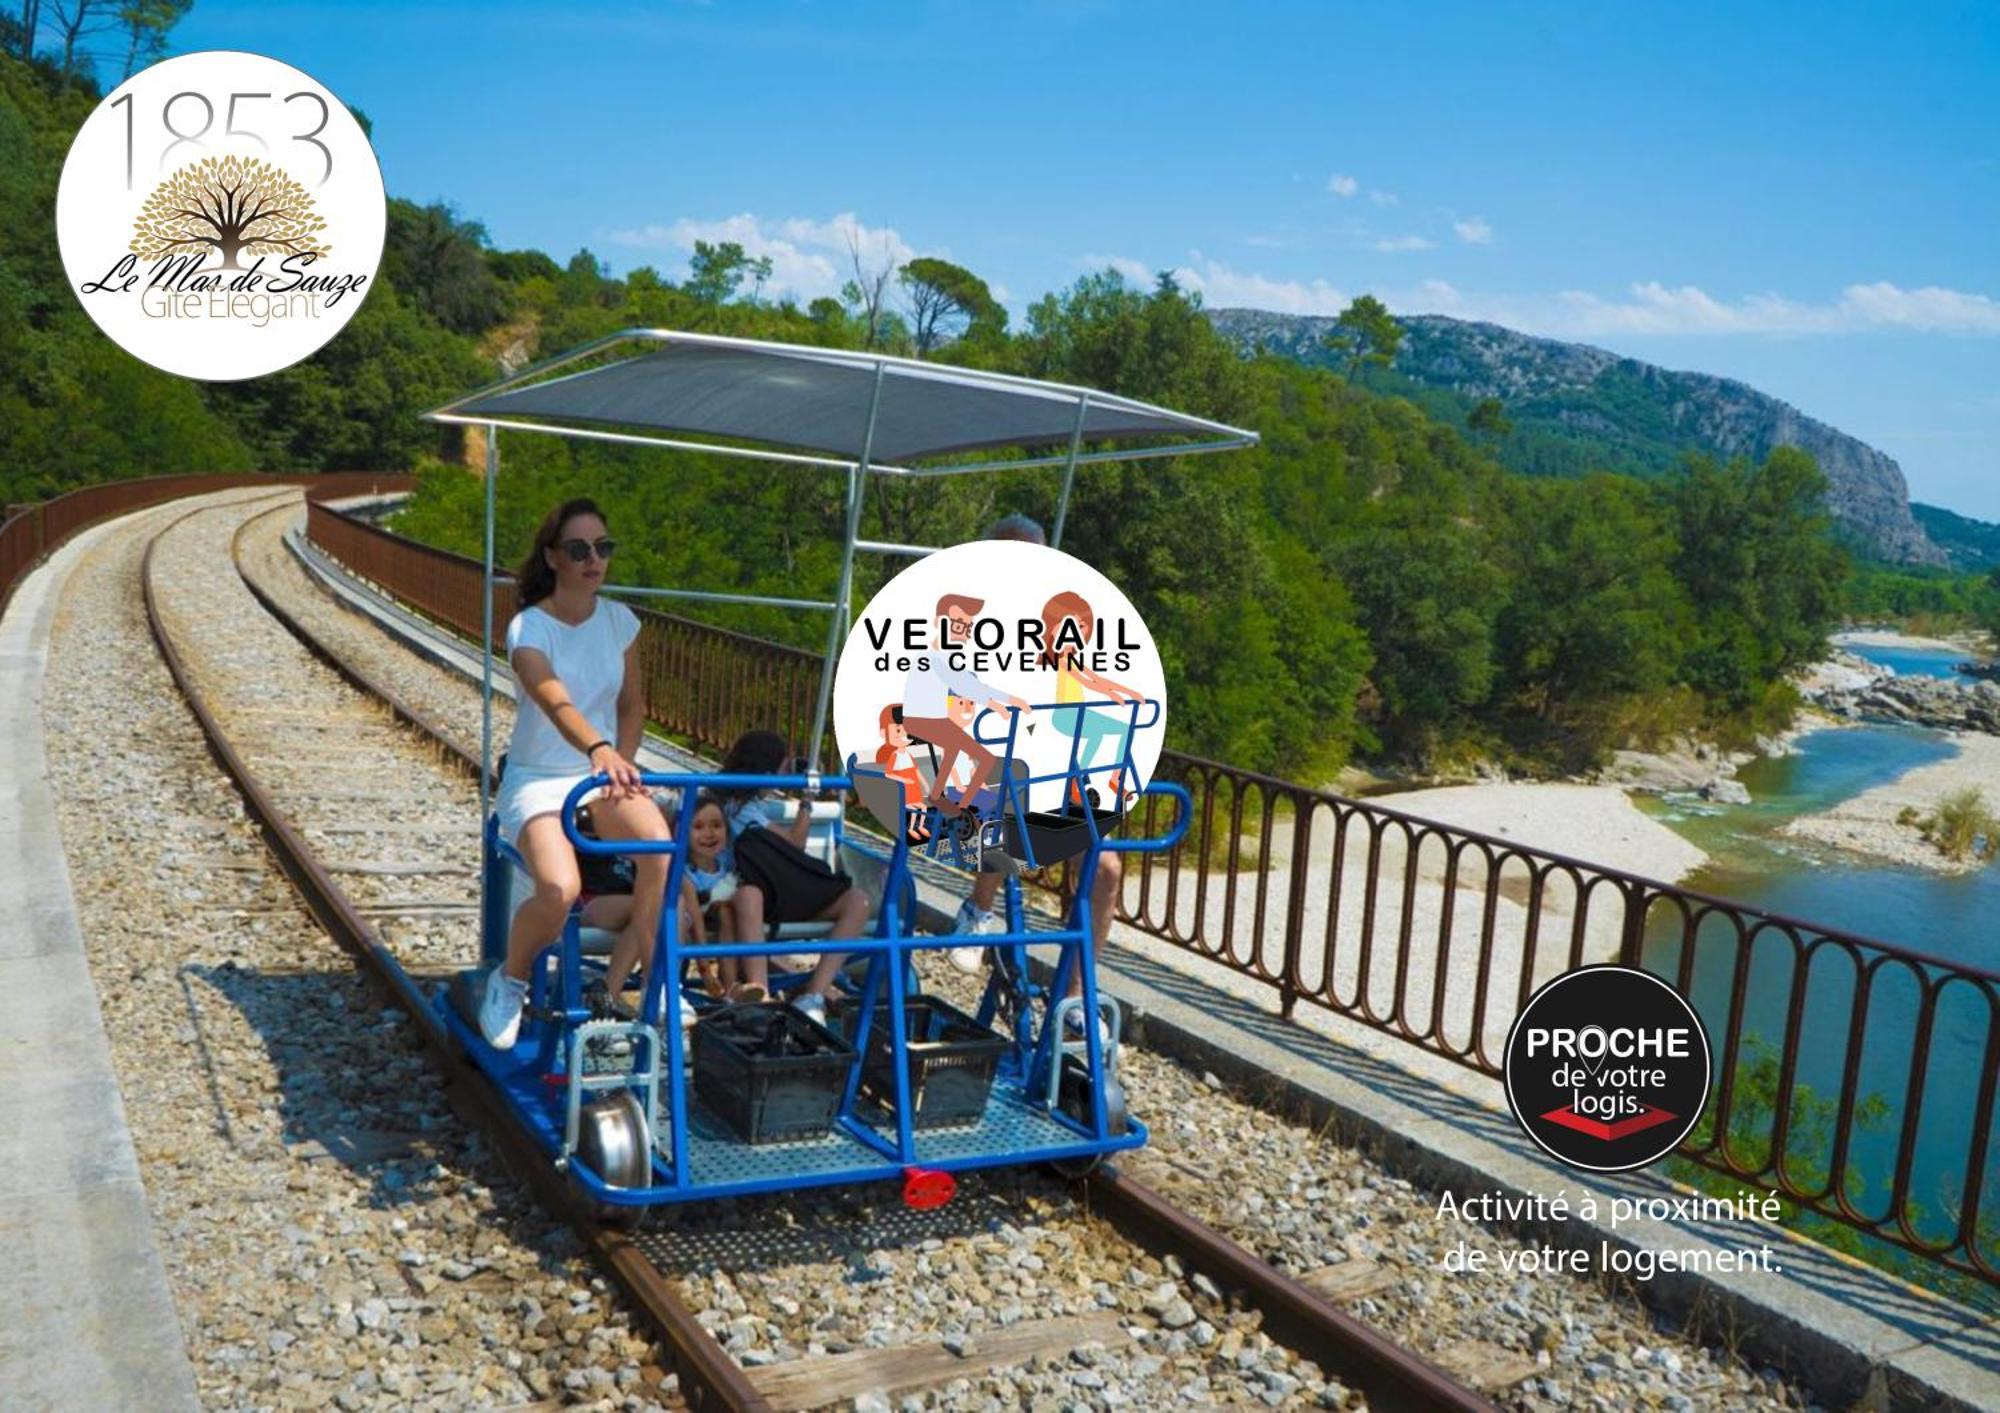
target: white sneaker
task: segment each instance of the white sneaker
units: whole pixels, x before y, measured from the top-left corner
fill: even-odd
[[[790,999],[790,1006],[812,1021],[822,1025],[826,1024],[827,1014],[826,1000],[822,994],[811,992],[801,992]]]
[[[968,897],[961,905],[954,918],[953,933],[960,935],[992,935],[1004,931],[1004,922],[995,911],[978,909]]]
[[[961,905],[954,919],[953,932],[959,935],[991,935],[1004,931],[1005,924],[994,911],[978,909],[969,897]],[[962,946],[948,949],[948,961],[958,970],[969,975],[978,975],[984,970],[987,949],[979,946]]]
[[[479,1025],[482,1036],[494,1049],[509,1051],[516,1043],[528,984],[506,974],[496,966],[489,974],[483,992],[479,1013]]]
[[[1066,1012],[1065,1031],[1080,1040],[1084,1034],[1082,1009],[1073,1009]],[[1108,1049],[1112,1042],[1110,1031],[1101,1014],[1097,1020],[1097,1032],[1101,1048]]]

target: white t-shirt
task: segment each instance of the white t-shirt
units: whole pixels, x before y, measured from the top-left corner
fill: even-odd
[[[568,700],[581,712],[599,738],[617,743],[617,698],[624,681],[624,654],[640,630],[636,615],[624,605],[600,595],[591,616],[579,625],[568,625],[536,605],[518,612],[507,627],[506,643],[510,662],[517,650],[530,647],[543,655],[564,687]],[[591,772],[590,762],[562,736],[548,715],[525,694],[518,705],[508,755],[508,772],[580,776]]]

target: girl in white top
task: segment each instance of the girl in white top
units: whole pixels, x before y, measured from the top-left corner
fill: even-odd
[[[576,855],[562,830],[559,811],[570,789],[592,774],[605,773],[612,783],[595,796],[592,814],[602,838],[660,840],[670,837],[665,819],[642,787],[634,760],[642,734],[646,706],[635,646],[639,622],[628,608],[599,594],[614,546],[599,507],[585,498],[563,503],[543,521],[517,579],[521,608],[507,627],[508,654],[519,686],[515,723],[496,806],[500,829],[524,857],[535,887],[512,919],[506,960],[488,979],[480,1011],[481,1033],[499,1050],[514,1045],[534,957],[557,937],[581,887]],[[656,933],[668,868],[665,854],[637,855],[632,906],[608,963],[606,983],[614,1000]]]

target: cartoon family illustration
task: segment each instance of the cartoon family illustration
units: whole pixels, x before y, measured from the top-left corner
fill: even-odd
[[[990,820],[997,812],[997,792],[989,784],[1000,758],[975,736],[974,724],[982,710],[1048,719],[1055,732],[1073,743],[1065,807],[1095,808],[1102,797],[1083,783],[1106,764],[1114,765],[1103,781],[1115,809],[1121,811],[1138,782],[1126,780],[1131,715],[1092,704],[1107,699],[1116,707],[1144,702],[1144,693],[1090,668],[1079,649],[1092,641],[1097,617],[1082,594],[1066,590],[1050,597],[1041,610],[1042,646],[1034,667],[1055,673],[1053,703],[1041,708],[950,664],[946,650],[908,674],[901,703],[884,704],[878,717],[881,742],[874,760],[902,787],[906,834],[913,845],[927,844],[933,836],[929,823],[932,810],[942,820],[954,820],[967,811]],[[947,593],[936,602],[936,618],[944,627],[946,649],[964,647],[985,601],[969,594]],[[928,788],[912,751],[925,750],[934,767]]]

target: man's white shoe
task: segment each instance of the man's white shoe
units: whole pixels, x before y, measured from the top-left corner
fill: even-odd
[[[969,897],[961,905],[954,919],[953,933],[960,935],[991,935],[1004,931],[1004,923],[994,911],[978,909]],[[977,975],[984,969],[987,949],[977,946],[960,946],[949,950],[948,959],[955,968],[969,975]]]
[[[1080,1039],[1084,1036],[1083,1011],[1079,1008],[1066,1012],[1065,1029],[1073,1038]],[[1097,1020],[1097,1029],[1100,1046],[1107,1049],[1112,1043],[1110,1031],[1101,1013]]]
[[[960,906],[954,918],[953,933],[963,935],[991,935],[1004,931],[1004,923],[995,911],[988,909],[978,909],[968,897]]]
[[[527,982],[512,978],[497,966],[489,974],[483,992],[479,1013],[479,1025],[482,1036],[493,1048],[503,1051],[510,1050],[516,1042],[524,1003],[528,989]]]

